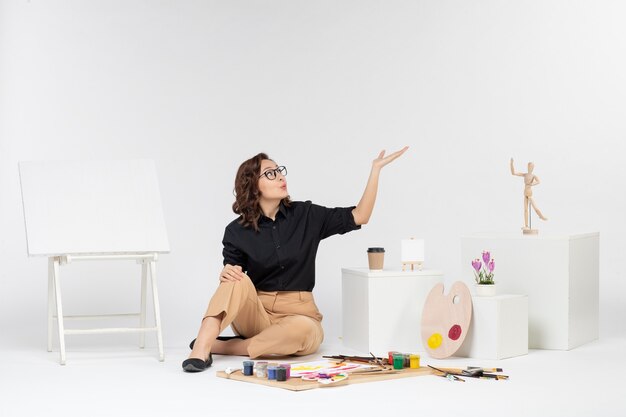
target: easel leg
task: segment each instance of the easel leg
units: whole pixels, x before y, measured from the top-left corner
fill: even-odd
[[[47,351],[50,352],[52,351],[52,337],[54,309],[54,281],[53,277],[54,271],[54,258],[49,256],[48,261],[48,320],[47,327],[48,325],[47,334]]]
[[[58,327],[59,338],[60,354],[60,364],[65,366],[66,360],[65,350],[64,335],[64,328],[60,282],[59,259],[58,257],[54,258],[53,265],[53,277],[56,306],[57,319]]]
[[[141,263],[142,272],[141,270],[141,293],[140,316],[140,327],[145,329],[146,325],[146,306],[147,284],[147,265],[145,261]],[[145,332],[140,332],[140,339],[139,346],[142,350],[145,346]]]
[[[149,261],[150,276],[152,285],[153,297],[155,320],[157,331],[157,340],[159,352],[159,360],[164,362],[164,357],[161,326],[160,313],[159,301],[157,288],[156,277],[156,261]]]

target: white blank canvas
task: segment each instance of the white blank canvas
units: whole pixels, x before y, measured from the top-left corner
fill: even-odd
[[[401,242],[401,262],[424,262],[424,239],[403,239]]]
[[[19,167],[29,256],[46,256],[72,254],[103,254],[147,252],[170,252],[162,209],[155,164],[149,160],[122,160],[118,161],[38,161],[20,162]]]

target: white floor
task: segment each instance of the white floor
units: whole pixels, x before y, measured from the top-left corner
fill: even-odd
[[[180,347],[166,349],[166,361],[158,362],[155,349],[137,350],[130,346],[99,348],[74,347],[68,338],[67,366],[58,365],[58,352],[46,353],[45,346],[2,352],[0,362],[0,416],[118,416],[241,415],[245,412],[258,416],[297,415],[359,415],[468,416],[492,414],[514,416],[626,416],[624,372],[626,368],[626,337],[612,339],[605,338],[570,351],[532,351],[526,356],[498,361],[482,361],[460,358],[438,361],[423,358],[422,364],[461,367],[469,365],[500,367],[510,376],[510,381],[468,380],[464,384],[432,376],[418,377],[296,392],[218,378],[214,373],[229,366],[239,367],[243,358],[216,356],[213,367],[203,373],[187,374],[179,366],[188,353],[188,349]],[[325,354],[358,354],[337,344],[325,343],[319,354],[304,359],[313,359]]]

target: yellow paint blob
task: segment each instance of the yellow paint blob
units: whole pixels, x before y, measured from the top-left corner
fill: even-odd
[[[441,344],[443,339],[440,333],[433,333],[429,338],[427,343],[430,348],[433,349],[437,349]]]

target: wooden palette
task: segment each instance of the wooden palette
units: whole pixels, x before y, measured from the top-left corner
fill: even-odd
[[[427,297],[423,308],[421,328],[421,336],[425,349],[432,358],[441,359],[454,355],[461,346],[469,328],[472,312],[472,303],[470,291],[464,283],[457,281],[452,286],[448,294],[444,296],[444,285],[440,283],[435,285]]]
[[[294,391],[300,391],[318,388],[334,387],[361,383],[388,380],[401,378],[431,375],[435,373],[431,368],[425,367],[421,367],[417,369],[406,368],[388,373],[362,374],[352,374],[346,379],[340,382],[327,385],[314,381],[303,380],[300,378],[292,378],[283,382],[261,378],[254,376],[245,376],[242,372],[238,371],[228,374],[224,371],[217,371],[216,376],[223,378],[239,381],[246,382]]]

